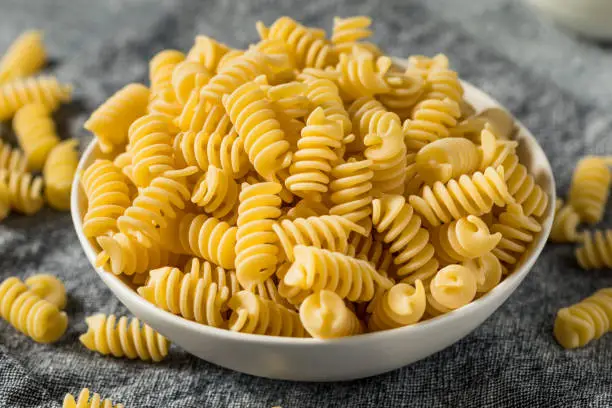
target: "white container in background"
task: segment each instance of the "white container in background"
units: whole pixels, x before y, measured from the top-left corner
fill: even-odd
[[[562,25],[584,36],[599,40],[612,40],[612,0],[527,0],[545,15]]]

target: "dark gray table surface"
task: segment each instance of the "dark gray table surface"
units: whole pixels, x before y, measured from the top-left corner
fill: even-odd
[[[70,328],[62,341],[52,345],[37,345],[0,321],[0,407],[59,407],[64,394],[87,387],[130,407],[348,407],[391,406],[612,407],[612,334],[578,351],[561,350],[550,333],[557,308],[576,302],[601,287],[612,286],[611,271],[583,272],[576,266],[571,245],[548,246],[528,277],[505,305],[472,334],[448,349],[404,369],[372,378],[346,383],[315,384],[283,382],[251,377],[213,366],[173,347],[168,359],[156,365],[104,357],[88,352],[77,340],[85,328],[84,317],[97,312],[128,313],[91,270],[77,240],[68,214],[45,209],[33,217],[11,216],[0,224],[0,279],[13,275],[25,277],[38,272],[53,272],[65,280],[69,295]],[[565,193],[577,158],[587,153],[612,154],[612,48],[578,40],[536,16],[520,2],[511,0],[431,0],[424,2],[405,0],[312,0],[303,2],[182,0],[158,2],[143,0],[28,0],[0,0],[0,51],[23,30],[30,28],[44,29],[53,63],[49,70],[76,87],[75,102],[62,108],[57,117],[62,135],[80,138],[84,146],[91,136],[81,129],[90,111],[125,83],[146,79],[148,59],[162,48],[188,49],[197,33],[208,34],[239,48],[256,39],[254,23],[261,19],[268,23],[284,13],[309,24],[330,28],[333,15],[370,15],[375,19],[376,41],[392,55],[446,53],[463,78],[484,89],[510,109],[537,136],[553,165],[560,195]]]

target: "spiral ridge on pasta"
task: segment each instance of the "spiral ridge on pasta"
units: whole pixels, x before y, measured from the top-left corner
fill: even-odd
[[[140,191],[132,203],[118,219],[117,224],[120,232],[132,237],[148,248],[154,243],[161,243],[160,229],[166,228],[170,219],[176,218],[176,209],[183,209],[187,200],[191,197],[184,178],[194,173],[195,168],[185,168],[187,169],[169,171],[154,179],[151,184]]]
[[[389,111],[378,101],[370,96],[364,96],[353,101],[348,108],[348,114],[351,119],[353,132],[355,133],[355,140],[347,146],[347,151],[352,152],[361,152],[364,148],[363,139],[370,133],[370,129],[374,129],[378,128],[378,123],[383,116]],[[393,116],[385,116],[388,120]],[[396,117],[399,121],[399,116]]]
[[[412,119],[407,119],[403,125],[406,141],[410,140],[420,142],[429,143],[440,139],[449,137],[450,134],[449,129],[456,126],[460,113],[459,105],[453,100],[447,98],[442,100],[434,99],[425,100],[419,103],[415,108]]]
[[[95,393],[90,397],[89,390],[85,387],[80,393],[76,401],[74,396],[70,394],[66,395],[63,401],[62,408],[124,408],[124,404],[119,404],[113,405],[113,402],[111,400],[107,399],[102,400],[99,394]]]
[[[68,320],[66,314],[60,311],[57,306],[46,300],[42,299],[27,288],[27,286],[16,277],[11,277],[4,280],[0,286],[0,315],[14,327],[22,333],[40,343],[51,343],[57,341],[64,333],[67,327]]]
[[[438,258],[448,263],[453,263],[460,262],[480,257],[490,252],[496,248],[502,239],[502,232],[491,233],[486,223],[477,216],[470,215],[442,226],[432,231],[432,240],[436,247],[436,254]],[[501,244],[498,249],[504,248],[504,244]]]
[[[445,54],[438,54],[433,57],[429,57],[422,55],[413,55],[408,58],[408,66],[407,71],[418,73],[420,75],[426,80],[428,74],[432,71],[442,69],[440,70],[449,69],[449,61]]]
[[[510,204],[503,213],[500,214],[496,223],[491,226],[491,232],[497,233],[501,233],[502,237],[497,246],[492,252],[496,256],[504,263],[512,265],[516,263],[521,255],[525,252],[537,233],[541,230],[541,225],[533,218],[525,215],[521,207],[516,204]]]
[[[274,181],[278,171],[290,165],[292,156],[289,150],[289,143],[284,138],[284,134],[274,112],[266,100],[263,92],[257,84],[251,82],[241,86],[230,95],[223,98],[223,103],[238,133],[243,140],[244,148],[257,172],[267,180]]]
[[[421,217],[416,214],[412,206],[405,202],[405,198],[400,195],[384,195],[383,197],[372,202],[372,221],[377,231],[383,235],[383,241],[390,246],[389,251],[394,254],[394,263],[397,267],[396,274],[401,277],[410,276],[411,283],[417,278],[424,279],[434,274],[438,268],[438,262],[434,255],[435,250],[430,241],[430,234],[422,225]]]
[[[349,247],[347,250],[347,254],[356,258],[368,261],[374,266],[377,271],[388,274],[393,271],[393,255],[384,243],[381,237],[377,236],[373,237],[366,236],[356,233],[351,233],[349,240]]]
[[[308,333],[314,338],[327,339],[336,338],[360,334],[364,331],[361,323],[357,317],[346,305],[341,297],[332,291],[326,290],[321,290],[310,295],[304,299],[299,308],[299,314],[300,320]]]
[[[426,297],[425,288],[420,280],[416,280],[413,286],[406,283],[398,283],[383,293],[373,301],[372,313],[368,322],[369,328],[373,331],[385,330],[410,325],[419,321],[424,316],[427,301]]]
[[[479,169],[481,160],[479,151],[475,144],[468,139],[460,138],[446,138],[434,141],[421,148],[416,155],[416,164],[419,175],[422,179],[431,184],[437,181],[444,183],[463,174],[470,174]]]
[[[370,28],[372,22],[371,18],[364,16],[355,16],[353,17],[343,18],[335,17],[333,21],[333,26],[331,39],[335,52],[339,54],[344,53],[351,54],[354,46],[360,44],[364,40],[372,36],[372,31]]]
[[[316,292],[322,290],[329,290],[351,301],[371,301],[378,288],[387,289],[392,286],[392,281],[376,271],[369,262],[357,259],[343,254],[309,246],[297,245],[294,249],[295,261],[282,280],[286,285],[296,287],[303,290]]]
[[[336,70],[340,73],[340,77],[338,81],[339,88],[345,99],[353,100],[365,96],[372,96],[378,94],[383,94],[390,91],[390,87],[384,79],[384,77],[391,64],[391,60],[385,56],[377,58],[366,52],[361,52],[355,55],[340,54],[338,63]]]
[[[27,278],[24,282],[30,292],[51,303],[61,310],[65,309],[67,301],[66,290],[62,281],[55,276],[48,274],[36,274]]]
[[[304,82],[307,86],[305,95],[311,102],[315,106],[322,108],[327,118],[332,121],[341,121],[345,136],[351,133],[352,127],[352,123],[340,96],[338,88],[333,81],[325,78],[321,78],[311,77],[302,73],[297,79]]]
[[[48,76],[41,76],[39,77],[30,77],[9,82],[0,86],[0,121],[6,120],[13,116],[19,109],[28,104],[32,104],[36,103],[41,104],[48,110],[53,111],[58,107],[60,103],[70,101],[72,90],[72,86],[59,83],[56,78]]]
[[[195,186],[192,194],[191,201],[204,209],[205,212],[217,218],[222,218],[229,214],[234,208],[238,201],[239,188],[237,184],[229,174],[214,166],[210,165],[207,172],[200,177]]]
[[[157,94],[164,91],[172,88],[172,76],[174,68],[180,63],[185,60],[185,56],[181,51],[168,49],[159,52],[149,61],[149,82],[150,80],[152,98],[157,97]]]
[[[198,62],[194,61],[186,60],[176,65],[172,73],[171,83],[177,101],[184,106],[193,92],[195,90],[199,90],[196,86],[209,81],[211,77],[211,73],[202,65]]]
[[[72,182],[77,168],[79,159],[77,151],[75,149],[79,142],[73,138],[62,142],[55,146],[49,154],[44,166],[43,173],[45,184],[45,197],[50,206],[59,210],[66,210],[70,208],[70,203]]]
[[[226,291],[222,288],[226,288],[230,297],[242,290],[238,281],[235,270],[225,269],[210,262],[194,256],[189,259],[185,264],[183,271],[185,274],[189,274],[195,279],[203,279],[207,284],[216,283],[220,291]],[[222,311],[226,309],[228,305],[223,305]],[[266,281],[265,287],[269,286]]]
[[[256,284],[262,282],[274,273],[278,258],[277,236],[273,229],[274,221],[280,217],[281,200],[278,195],[282,189],[279,183],[264,182],[252,185],[243,184],[239,197],[237,242],[235,247],[236,251],[236,270],[240,284],[247,289]]]
[[[127,182],[128,181],[119,168],[112,161],[101,159],[95,161],[85,170],[80,179],[81,184],[87,197],[88,205],[87,211],[83,219],[83,231],[86,237],[95,237],[117,231],[117,218],[123,214],[126,208],[130,206],[131,202],[130,193]]]
[[[206,77],[196,75],[194,88],[185,102],[179,115],[173,119],[174,123],[180,130],[198,132],[204,129],[204,123],[212,123],[213,119],[216,121],[220,120],[225,114],[223,107],[219,105],[210,106],[207,100],[200,97],[200,89],[210,80]]]
[[[8,190],[7,191],[11,208],[21,213],[28,215],[34,214],[40,210],[44,202],[42,195],[43,183],[43,179],[39,176],[34,176],[30,173],[22,173],[10,172],[6,170],[0,169],[0,182],[4,182]]]
[[[148,114],[154,114],[164,116],[170,122],[174,121],[182,112],[182,106],[176,99],[173,88],[167,88],[157,92],[154,97],[149,103],[147,110]]]
[[[592,224],[599,222],[603,217],[612,181],[612,177],[609,166],[603,158],[595,156],[587,156],[579,161],[574,171],[569,194],[569,202],[580,216],[583,221]]]
[[[221,286],[217,283],[189,273],[185,274],[176,268],[168,267],[151,270],[149,279],[146,285],[137,289],[140,295],[161,309],[194,321],[216,327],[221,327],[225,325],[225,321],[222,315],[222,310],[225,306],[229,298],[229,288]]]
[[[409,72],[404,73],[389,74],[384,78],[389,88],[388,92],[377,95],[377,99],[388,109],[397,113],[401,119],[405,119],[409,117],[414,106],[421,96],[424,90],[424,81],[416,74]]]
[[[436,68],[431,70],[427,73],[426,84],[426,91],[422,98],[425,100],[436,99],[443,100],[447,98],[458,103],[463,99],[463,88],[456,72],[447,68]]]
[[[265,28],[261,22],[257,22],[257,27],[260,34],[266,32],[266,38],[281,40],[287,45],[296,63],[298,69],[309,67],[316,68],[323,68],[329,63],[333,61],[334,56],[331,44],[324,39],[314,34],[310,30],[289,17],[284,16],[277,19],[269,28]]]
[[[370,215],[372,211],[371,207],[372,197],[371,192],[374,173],[371,169],[371,160],[357,160],[352,158],[347,161],[340,163],[333,167],[331,173],[333,179],[329,186],[332,193],[329,200],[335,205],[328,211],[332,215],[340,215],[364,227],[368,235],[372,226]]]
[[[278,238],[278,240],[287,260],[294,261],[293,248],[297,245],[301,245],[312,246],[338,252],[346,253],[348,246],[349,233],[356,231],[363,232],[361,227],[341,216],[333,215],[324,215],[322,216],[313,216],[306,218],[298,218],[294,220],[285,220],[274,223],[272,227]]]
[[[433,227],[470,215],[480,216],[491,211],[494,205],[504,207],[513,201],[504,178],[504,171],[501,166],[496,169],[489,167],[483,172],[475,172],[471,176],[463,175],[456,179],[449,180],[446,184],[437,182],[431,186],[425,186],[420,195],[410,195],[409,201],[416,211],[428,221]]]
[[[604,334],[610,331],[612,319],[612,288],[606,288],[598,291],[575,305],[560,309],[557,314],[554,325],[554,335],[558,342],[565,348],[573,348],[582,347],[591,341],[599,338]]]
[[[281,305],[265,299],[251,292],[245,290],[238,293],[229,300],[228,304],[232,312],[229,319],[229,329],[232,331],[255,334],[288,337],[305,337],[305,331],[303,326],[297,313]]]
[[[117,147],[126,143],[128,139],[128,131],[132,122],[147,112],[147,106],[150,94],[149,89],[143,85],[134,83],[127,85],[118,91],[96,109],[85,123],[84,128],[92,132],[96,137],[103,152],[108,153],[112,151]]]
[[[43,42],[43,37],[42,32],[34,30],[30,30],[21,34],[9,47],[0,61],[0,83],[7,82],[19,78],[27,77],[35,74],[45,65],[46,59],[46,51]]]
[[[477,291],[476,275],[468,268],[461,265],[453,264],[440,269],[433,278],[430,283],[430,293],[433,300],[444,308],[453,310],[465,305],[473,300]]]
[[[586,231],[582,233],[582,246],[576,249],[576,255],[579,265],[584,269],[612,268],[612,229],[606,230]]]
[[[212,73],[217,71],[217,67],[222,57],[230,50],[225,44],[219,42],[212,38],[202,35],[198,35],[195,39],[194,44],[187,54],[186,59],[190,61],[195,61],[204,66],[206,70]]]
[[[28,104],[19,109],[15,115],[13,122],[13,127],[19,143],[25,154],[28,164],[29,169],[35,171],[41,170],[50,152],[60,141],[55,129],[55,125],[48,109],[43,104]]]
[[[146,361],[160,362],[169,352],[169,341],[146,324],[141,325],[140,321],[136,318],[129,319],[125,316],[106,315],[101,313],[85,318],[89,330],[79,337],[79,341],[90,350],[105,355],[111,355],[115,357],[124,357],[130,359],[138,359]]]
[[[549,236],[549,240],[555,242],[575,242],[579,240],[579,235],[577,229],[580,222],[580,217],[570,203],[564,203],[561,199],[557,197],[556,202],[556,209],[551,232]]]
[[[301,136],[297,143],[297,150],[293,156],[293,161],[289,169],[291,176],[285,180],[285,184],[291,192],[301,197],[316,201],[322,201],[321,194],[327,192],[330,179],[329,174],[332,169],[331,163],[337,160],[335,149],[339,149],[342,145],[343,133],[341,125],[333,122],[328,119],[321,108],[316,108],[308,117],[306,126],[302,131]]]
[[[481,293],[488,292],[502,280],[503,268],[500,261],[491,251],[479,257],[462,262],[462,265],[470,269],[476,275],[477,292]]]
[[[27,162],[26,157],[22,151],[16,148],[14,148],[0,140],[0,169],[7,170],[11,172],[26,172]]]

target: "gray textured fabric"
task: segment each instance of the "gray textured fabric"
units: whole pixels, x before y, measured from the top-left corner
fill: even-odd
[[[68,214],[46,209],[32,218],[14,215],[0,224],[0,279],[14,274],[23,277],[42,271],[55,273],[65,280],[69,295],[70,329],[58,344],[39,345],[18,334],[4,322],[0,322],[0,407],[59,407],[65,392],[76,393],[85,386],[130,407],[308,407],[375,406],[612,407],[612,334],[578,351],[561,350],[550,333],[556,309],[587,296],[600,287],[612,286],[610,271],[584,273],[577,268],[570,245],[548,246],[524,283],[501,309],[464,340],[429,358],[392,373],[354,382],[323,384],[290,383],[257,378],[225,370],[192,357],[174,346],[168,360],[156,365],[103,357],[89,352],[77,341],[85,328],[84,317],[97,312],[128,313],[96,277],[79,245]],[[608,106],[612,99],[612,57],[609,49],[581,42],[540,21],[519,2],[511,0],[432,0],[426,3],[403,0],[311,0],[303,2],[186,0],[161,3],[142,0],[67,0],[45,1],[1,0],[0,5],[0,50],[25,28],[44,28],[54,63],[50,71],[75,84],[77,101],[59,111],[58,118],[63,134],[77,137],[85,144],[91,138],[81,128],[90,110],[127,82],[145,79],[148,58],[165,47],[189,48],[195,34],[207,33],[235,46],[243,46],[255,38],[254,22],[262,18],[266,23],[285,13],[309,24],[330,28],[332,15],[366,14],[374,17],[377,41],[392,55],[447,53],[460,74],[498,99],[533,131],[552,161],[561,194],[566,191],[576,159],[586,153],[612,153],[612,115]]]

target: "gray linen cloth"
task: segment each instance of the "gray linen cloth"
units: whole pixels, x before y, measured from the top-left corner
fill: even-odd
[[[0,224],[0,279],[13,275],[24,277],[43,271],[56,274],[65,280],[69,295],[69,329],[59,343],[41,346],[21,335],[4,322],[0,322],[0,407],[59,407],[65,393],[87,387],[129,407],[357,407],[380,406],[448,407],[480,406],[503,407],[612,407],[612,334],[580,350],[566,351],[559,347],[550,333],[557,308],[576,302],[601,287],[612,286],[611,271],[583,272],[576,265],[571,246],[548,246],[522,285],[492,317],[462,341],[424,360],[388,374],[352,382],[320,384],[282,382],[248,376],[217,367],[173,347],[168,359],[157,365],[111,358],[89,352],[77,340],[85,328],[84,317],[99,312],[122,314],[128,313],[96,276],[79,245],[68,214],[45,209],[33,217],[12,216]],[[141,0],[65,0],[47,1],[1,0],[0,5],[0,50],[25,28],[45,29],[53,65],[48,69],[76,86],[76,100],[57,113],[61,135],[78,137],[84,146],[92,137],[81,128],[90,111],[128,81],[145,81],[149,57],[165,47],[188,49],[196,33],[208,34],[239,48],[256,39],[254,24],[259,18],[269,23],[282,14],[290,15],[304,23],[330,28],[333,15],[371,15],[375,20],[376,41],[392,55],[446,53],[461,76],[493,95],[533,131],[553,164],[560,194],[566,193],[575,161],[586,153],[612,153],[612,54],[609,49],[577,40],[534,16],[522,3],[511,0],[432,0],[425,2],[402,0],[313,0],[296,2],[191,0],[156,2]]]

